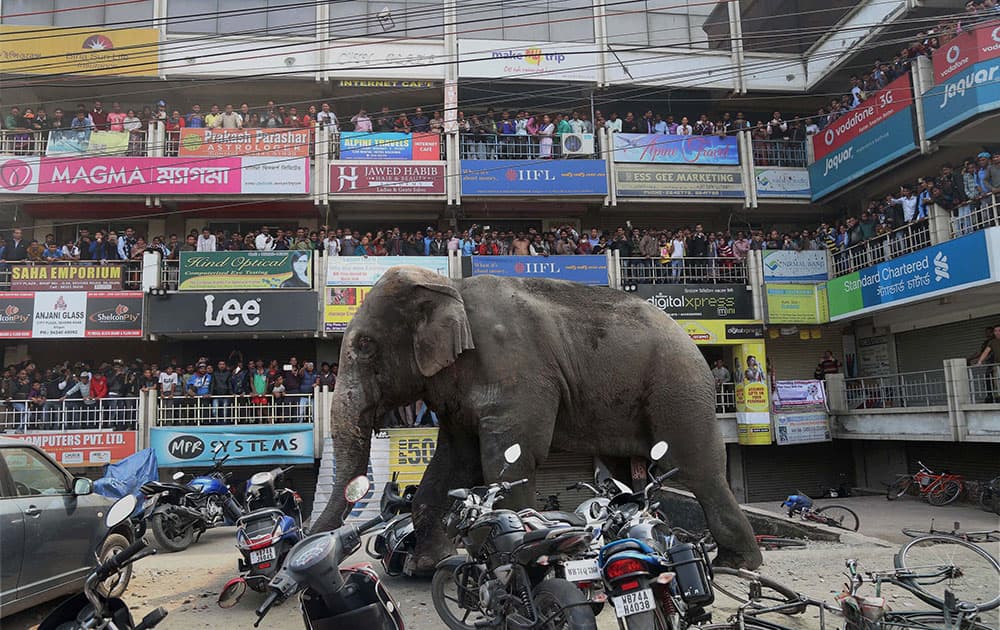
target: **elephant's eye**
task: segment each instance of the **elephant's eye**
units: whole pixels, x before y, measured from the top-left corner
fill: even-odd
[[[369,336],[360,336],[356,342],[356,347],[360,355],[369,355],[374,352],[376,343]]]

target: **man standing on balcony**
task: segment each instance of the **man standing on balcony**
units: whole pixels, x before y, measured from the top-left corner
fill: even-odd
[[[814,377],[819,380],[825,380],[828,375],[838,373],[840,368],[840,363],[834,356],[831,350],[827,350],[820,361],[814,374]]]
[[[90,113],[90,118],[95,129],[103,131],[108,130],[108,113],[104,110],[101,101],[95,101],[93,108]]]
[[[196,251],[201,252],[212,252],[217,251],[217,238],[212,234],[207,226],[202,228],[202,233],[197,237]]]
[[[212,376],[211,393],[213,397],[212,404],[212,415],[216,424],[222,424],[230,420],[229,413],[231,397],[233,393],[231,380],[232,378],[232,373],[228,368],[226,361],[220,360]]]
[[[411,131],[415,133],[428,133],[430,130],[430,120],[423,112],[422,107],[417,107],[414,114],[409,117]]]
[[[726,384],[730,383],[731,377],[729,370],[725,366],[725,361],[720,358],[715,361],[711,372],[715,380],[717,395],[717,400],[716,413],[725,413],[727,410],[724,404],[724,400],[721,395],[724,390]]]

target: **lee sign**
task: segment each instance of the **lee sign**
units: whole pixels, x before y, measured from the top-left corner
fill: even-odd
[[[171,294],[164,298],[157,298],[149,305],[150,333],[157,334],[260,332],[299,332],[316,330],[318,314],[318,293],[310,291],[287,291],[283,292],[237,292],[181,293]]]

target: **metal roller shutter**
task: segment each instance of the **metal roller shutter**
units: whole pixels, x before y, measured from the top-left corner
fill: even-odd
[[[743,447],[744,471],[749,502],[782,500],[790,494],[800,491],[812,496],[819,496],[823,488],[839,485],[841,473],[847,475],[848,483],[853,483],[853,472],[854,466],[850,442],[833,442],[792,446],[761,446]]]
[[[540,497],[536,507],[541,508],[546,499],[550,495],[558,495],[561,509],[572,512],[579,504],[592,496],[587,491],[567,491],[566,486],[577,481],[592,481],[594,474],[594,460],[592,456],[560,452],[551,452],[545,463],[536,473],[536,491]]]
[[[947,470],[962,475],[970,480],[988,480],[1000,475],[1000,445],[995,444],[951,443],[907,443],[906,448],[909,472],[917,472],[920,461],[936,472]]]
[[[826,350],[832,350],[836,358],[843,364],[842,335],[840,328],[821,327],[821,338],[802,340],[797,333],[793,335],[781,335],[776,339],[766,338],[765,345],[767,360],[774,368],[777,380],[789,380],[812,379],[817,366]]]
[[[967,358],[979,351],[985,336],[985,327],[995,325],[1000,319],[1000,315],[989,316],[895,334],[898,369],[901,373],[940,369],[945,359]]]

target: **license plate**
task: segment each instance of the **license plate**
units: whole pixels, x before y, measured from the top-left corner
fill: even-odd
[[[569,561],[564,564],[566,579],[572,582],[587,581],[596,581],[601,579],[601,573],[596,559],[586,559],[582,560]]]
[[[251,564],[257,564],[276,559],[276,548],[272,546],[266,548],[250,552],[250,560]]]
[[[652,589],[648,588],[624,594],[620,596],[612,597],[612,601],[614,605],[616,616],[622,618],[639,613],[654,610],[655,606]]]

